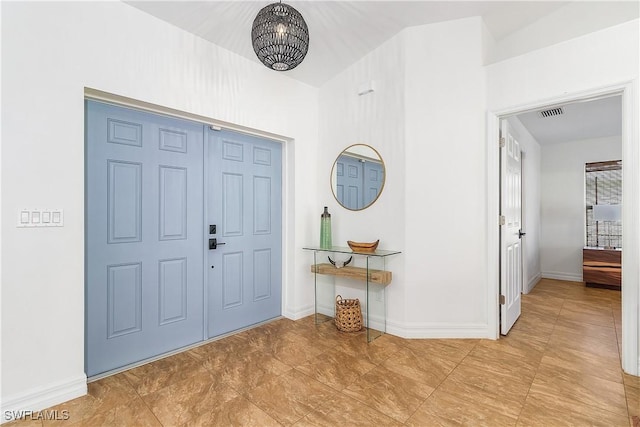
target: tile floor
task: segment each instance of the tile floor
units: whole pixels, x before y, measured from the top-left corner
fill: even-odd
[[[315,327],[312,316],[296,322],[284,319],[89,384],[88,395],[51,408],[56,415],[68,414],[69,420],[55,421],[31,419],[13,422],[6,425],[121,426],[225,426],[230,425],[267,426],[446,426],[450,425],[525,426],[631,426],[640,412],[640,379],[624,374],[620,369],[621,317],[620,292],[586,288],[582,284],[544,279],[531,294],[523,296],[522,315],[508,336],[499,340],[408,340],[386,335],[367,345],[363,333],[340,334],[330,322]]]

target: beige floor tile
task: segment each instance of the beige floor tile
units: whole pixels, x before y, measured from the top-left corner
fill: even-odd
[[[597,325],[581,322],[577,322],[559,318],[554,327],[554,332],[559,333],[571,333],[578,334],[592,338],[594,338],[605,341],[610,341],[615,338],[616,331],[613,324],[607,326]]]
[[[484,358],[477,357],[476,355],[471,355],[464,360],[459,366],[464,368],[475,369],[481,371],[495,373],[496,377],[505,376],[522,385],[524,388],[532,383],[537,370],[537,364],[531,363],[524,359],[518,359],[506,353],[502,353],[499,357],[495,358],[490,361]]]
[[[120,405],[117,403],[104,402],[88,394],[87,395],[71,400],[48,409],[56,413],[67,414],[68,416],[67,424],[74,425],[81,425],[84,421],[93,417],[98,414],[107,412]],[[140,399],[134,392],[130,400]]]
[[[483,368],[476,366],[469,366],[461,363],[437,389],[460,399],[467,400],[477,405],[483,405],[490,408],[495,412],[514,418],[518,416],[530,387],[530,382],[526,379],[529,375],[528,373],[514,372],[504,372],[495,366],[487,366]]]
[[[250,344],[245,335],[237,334],[194,348],[186,352],[190,356],[203,364],[204,367],[210,370],[214,370],[226,364],[229,360],[233,360],[239,354],[245,354],[256,350]]]
[[[273,378],[277,377],[292,369],[291,366],[287,365],[276,358],[272,355],[260,352],[252,352],[250,353],[241,353],[230,359],[224,364],[217,368],[212,370],[210,374],[218,376],[237,391],[243,393],[268,381]]]
[[[457,363],[440,357],[436,355],[426,354],[422,351],[415,348],[403,348],[385,361],[382,365],[389,370],[428,385],[435,388],[450,374],[457,365]]]
[[[339,426],[360,427],[380,426],[391,427],[402,426],[402,424],[387,416],[354,399],[344,396],[331,405],[319,409],[313,410],[306,416],[295,424],[295,427],[304,427],[308,426],[321,427],[332,427]]]
[[[435,389],[418,381],[393,372],[383,367],[378,367],[364,375],[344,390],[343,394],[387,415],[400,422],[405,422],[419,406]]]
[[[625,390],[629,415],[634,416],[640,417],[640,388],[629,385],[625,385]]]
[[[518,426],[526,427],[555,426],[559,427],[564,426],[572,426],[625,427],[629,425],[628,417],[596,407],[564,399],[559,399],[558,396],[552,396],[544,395],[533,392],[528,396],[523,409],[518,419]]]
[[[14,414],[3,414],[3,420],[11,419],[13,421],[7,421],[2,424],[3,427],[42,427],[43,423],[42,419],[44,415],[41,415],[40,411],[26,412],[19,412],[19,411]],[[62,418],[65,415],[61,415]]]
[[[169,357],[128,370],[121,374],[129,381],[138,394],[142,396],[165,387],[171,384],[191,377],[195,375],[201,375],[207,372],[201,362],[192,357],[189,352],[184,352]]]
[[[284,363],[293,367],[300,365],[328,350],[330,347],[321,341],[317,341],[307,336],[291,332],[287,332],[281,336],[281,339],[274,341],[266,351],[269,354],[277,358]]]
[[[306,362],[296,367],[297,370],[312,378],[337,390],[342,390],[367,372],[377,366],[363,358],[351,355],[339,350],[329,350]]]
[[[519,354],[526,353],[528,354],[528,358],[540,360],[547,347],[547,344],[550,338],[545,338],[543,339],[532,337],[527,333],[518,330],[514,330],[509,332],[507,336],[501,336],[498,340],[492,341],[484,341],[480,344],[494,347],[496,350],[510,352]]]
[[[230,400],[223,402],[218,405],[212,405],[210,409],[192,419],[185,424],[185,426],[201,426],[205,427],[214,426],[219,426],[276,427],[282,425],[241,395]]]
[[[539,315],[521,315],[519,319],[515,323],[507,336],[512,336],[516,334],[522,335],[534,340],[544,343],[548,342],[554,330],[555,324],[555,318],[551,322],[548,317],[541,318]]]
[[[559,315],[559,319],[582,323],[604,326],[613,327],[614,323],[613,317],[613,313],[610,306],[602,307],[596,304],[586,304],[583,302],[566,302],[563,307]]]
[[[540,284],[529,293],[522,295],[523,301],[526,300],[541,305],[552,307],[561,308],[564,303],[565,298],[561,296],[560,297],[550,296],[540,292],[544,290],[544,285]]]
[[[152,427],[163,427],[160,422],[139,397],[129,402],[113,407],[108,410],[99,410],[91,414],[87,414],[81,419],[75,419],[71,413],[69,420],[44,421],[44,426],[112,426],[125,427],[129,426]]]
[[[246,397],[253,403],[281,424],[286,425],[292,425],[315,409],[332,404],[338,397],[337,391],[299,372],[294,369],[247,392]]]
[[[68,419],[55,421],[57,423],[67,425],[89,425],[88,420],[95,420],[103,418],[107,416],[112,417],[123,413],[123,408],[129,405],[137,405],[144,407],[140,399],[135,391],[123,374],[118,374],[88,384],[88,394],[84,396],[50,408],[55,413],[60,414],[64,412],[68,415]],[[52,422],[50,420],[43,423],[46,426]],[[141,418],[145,417],[144,411],[141,411]]]
[[[508,336],[510,337],[502,337],[498,340],[484,340],[479,343],[470,354],[488,361],[494,358],[506,361],[515,360],[520,360],[528,366],[537,368],[545,352],[537,349],[540,346],[545,349],[547,344],[537,344],[531,347],[525,340],[520,337]]]
[[[521,305],[523,313],[524,311],[529,316],[536,317],[539,322],[543,324],[553,324],[559,315],[562,308],[562,304],[557,305],[555,304],[551,305],[544,302],[547,299],[559,299],[553,297],[549,298],[545,298],[535,295],[531,296],[523,295]]]
[[[559,348],[555,347],[551,347],[545,354],[541,361],[541,365],[547,365],[566,370],[573,371],[581,375],[590,375],[615,382],[622,383],[622,376],[621,372],[620,359],[614,356],[600,356],[596,354],[564,347]]]
[[[485,426],[489,427],[498,426],[515,426],[516,422],[516,417],[507,415],[486,405],[478,404],[471,400],[457,397],[437,389],[418,409],[404,425],[412,427],[439,426]]]
[[[92,382],[87,385],[88,391],[88,395],[97,400],[103,408],[118,406],[138,397],[136,393],[124,373],[121,373]]]
[[[481,340],[465,339],[412,339],[407,341],[407,347],[420,352],[427,357],[434,356],[457,363],[463,360]]]
[[[548,348],[567,349],[577,350],[605,358],[615,358],[619,357],[619,353],[617,339],[613,338],[605,340],[578,333],[558,331],[553,333],[548,343]]]
[[[285,318],[281,318],[265,324],[257,328],[250,329],[249,331],[258,331],[263,334],[266,333],[277,334],[289,331],[298,329],[302,326],[307,327],[309,326],[307,321],[305,320],[294,321],[290,319]],[[308,316],[307,320],[311,320],[312,316]]]
[[[509,370],[515,368],[531,375],[531,381],[539,365],[541,357],[539,352],[524,349],[508,348],[508,351],[503,351],[503,347],[492,345],[497,341],[486,341],[486,343],[481,343],[474,348],[464,360],[463,363],[480,367],[496,364]]]
[[[568,402],[575,402],[622,415],[628,415],[624,387],[621,383],[610,381],[593,376],[587,375],[545,364],[540,367],[529,392]]]
[[[147,405],[165,427],[183,424],[192,420],[215,407],[240,395],[219,377],[208,373],[192,377],[173,384],[167,387],[146,395],[142,397]]]
[[[382,363],[390,357],[405,347],[402,343],[407,341],[390,335],[386,334],[367,344],[366,339],[345,340],[338,344],[335,348],[343,352],[362,359],[374,364],[378,365]]]

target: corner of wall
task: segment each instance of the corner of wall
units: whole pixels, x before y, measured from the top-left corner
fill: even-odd
[[[489,64],[495,60],[496,55],[497,43],[494,36],[489,30],[483,18],[481,24],[482,48],[482,64],[484,65]]]

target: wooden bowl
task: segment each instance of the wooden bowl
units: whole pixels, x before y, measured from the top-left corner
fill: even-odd
[[[365,242],[361,242],[347,241],[348,245],[351,249],[352,251],[357,252],[375,252],[378,246],[379,242],[379,240],[374,241],[376,242],[371,242],[369,243]]]

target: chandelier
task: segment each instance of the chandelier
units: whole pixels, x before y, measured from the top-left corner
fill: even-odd
[[[253,22],[251,36],[254,51],[262,63],[269,68],[278,71],[291,70],[301,63],[307,53],[309,42],[308,27],[301,14],[295,8],[283,3],[273,3],[260,10]]]

